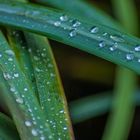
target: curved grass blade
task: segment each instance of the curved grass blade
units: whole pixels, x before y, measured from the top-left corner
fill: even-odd
[[[98,9],[94,6],[86,2],[86,0],[71,0],[71,2],[68,1],[70,0],[56,0],[58,1],[54,0],[31,0],[41,4],[46,5],[52,5],[50,6],[55,7],[59,9],[64,10],[64,11],[74,15],[84,20],[83,16],[84,18],[85,16],[87,21],[88,19],[88,22],[95,22],[100,23],[104,25],[106,25],[110,27],[110,26],[117,29],[121,29],[121,26],[110,17],[107,15],[102,11]],[[105,22],[102,22],[103,21]]]
[[[34,68],[34,72],[39,95],[40,103],[42,108],[46,115],[46,118],[51,128],[56,139],[58,138],[67,140],[68,139],[72,139],[73,135],[70,121],[68,113],[67,105],[62,86],[60,80],[57,68],[56,69],[56,64],[50,46],[45,37],[37,35],[30,33],[25,33],[26,41],[28,42],[28,46],[31,50],[30,52],[33,66]]]
[[[116,88],[114,98],[115,101],[113,107],[112,113],[110,114],[105,132],[103,136],[103,140],[110,140],[114,139],[119,140],[126,140],[128,137],[133,118],[135,107],[133,100],[133,94],[135,90],[137,84],[137,78],[135,74],[131,71],[127,69],[121,67],[117,69],[117,73]],[[115,9],[119,9],[118,11],[122,13],[118,15],[120,16],[119,17],[121,22],[128,31],[134,34],[137,34],[138,26],[137,17],[134,9],[134,4],[131,0],[126,3],[124,0],[113,0],[114,3],[116,3],[116,5],[114,5]],[[135,26],[134,28],[133,24],[130,24],[130,20],[132,20],[131,15],[130,17],[129,11],[133,17],[133,21]]]
[[[32,88],[37,95],[37,91],[35,81],[34,73],[32,65],[29,54],[29,52],[32,50],[28,49],[27,44],[24,37],[23,33],[21,31],[9,29],[7,33],[8,40],[11,47],[14,51],[17,59],[22,70],[28,79],[30,83]]]
[[[14,124],[11,119],[2,113],[0,111],[0,139],[3,140],[20,140],[18,133]]]
[[[106,113],[111,110],[114,103],[113,96],[111,95],[113,91],[107,91],[109,92],[101,93],[98,95],[93,95],[83,98],[70,102],[69,107],[70,105],[70,112],[73,124],[74,123],[79,123],[85,121],[94,117],[97,117]],[[138,89],[134,94],[133,101],[136,104],[134,105],[140,106],[140,92]]]
[[[1,95],[2,96],[3,96],[8,106],[13,118],[18,130],[20,134],[21,139],[26,140],[31,139],[35,140],[40,139],[45,139],[45,138],[49,139],[53,139],[53,137],[50,128],[45,120],[45,117],[38,103],[35,95],[31,88],[29,82],[28,84],[28,80],[20,68],[20,67],[13,51],[9,46],[1,32],[0,35],[0,50],[1,54],[0,65],[0,73],[1,81],[5,84],[1,87],[3,91]]]
[[[1,0],[0,1],[0,24],[7,25],[18,28],[34,32],[48,36],[50,38],[69,45],[73,46],[77,48],[98,56],[117,64],[120,65],[127,67],[140,74],[140,70],[139,63],[140,56],[139,51],[136,51],[135,48],[140,43],[139,39],[132,36],[104,26],[95,23],[93,25],[79,20],[80,24],[77,28],[77,21],[75,25],[75,20],[78,20],[73,17],[68,17],[68,21],[64,22],[60,21],[60,17],[64,14],[54,10],[50,10],[36,5],[24,4],[21,5],[21,3],[15,2],[8,3]]]

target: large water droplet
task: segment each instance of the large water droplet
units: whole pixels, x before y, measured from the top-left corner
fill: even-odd
[[[126,53],[126,58],[129,62],[130,61],[134,59],[134,55],[131,53],[127,54]]]
[[[99,43],[99,47],[102,48],[106,46],[106,43],[104,41],[100,41]]]
[[[13,58],[9,57],[11,58],[8,58],[8,61],[13,61]]]
[[[74,29],[70,31],[69,36],[72,37],[76,36],[76,34],[77,34],[75,29]]]
[[[45,140],[45,138],[46,137],[42,136],[41,135],[40,140]]]
[[[60,15],[60,20],[63,21],[67,21],[68,19],[67,15],[62,15],[61,17]]]
[[[25,121],[25,125],[28,127],[32,126],[32,123],[29,121]]]
[[[73,20],[72,22],[72,26],[75,28],[81,25],[81,22],[77,21],[78,20]]]
[[[11,92],[15,92],[16,91],[15,87],[12,86],[10,89]]]
[[[60,21],[56,21],[55,23],[54,21],[54,25],[57,27],[60,26],[61,22]]]
[[[12,79],[11,78],[11,77],[9,73],[3,73],[3,75],[5,79],[6,80]]]
[[[95,26],[93,26],[90,30],[91,33],[97,33],[99,30],[99,28]]]
[[[28,89],[26,88],[24,88],[24,91],[28,91]]]
[[[20,104],[23,104],[23,99],[19,97],[19,98],[16,99],[16,102]]]
[[[37,130],[33,129],[32,130],[31,132],[33,136],[38,136],[38,134]]]
[[[2,54],[0,54],[0,59],[2,56]]]
[[[121,36],[117,35],[110,35],[110,37],[113,41],[120,42],[124,42],[124,40]]]
[[[110,51],[115,51],[117,49],[118,45],[119,44],[115,43],[110,47],[109,48]]]
[[[138,59],[139,64],[140,63],[140,59]]]
[[[11,50],[6,50],[5,53],[11,56],[14,56],[16,54]]]
[[[19,74],[18,73],[14,73],[14,77],[18,78],[19,76]]]
[[[140,52],[140,45],[139,45],[134,48],[134,49],[136,52]]]

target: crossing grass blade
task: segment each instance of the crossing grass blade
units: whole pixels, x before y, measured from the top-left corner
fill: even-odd
[[[140,54],[134,50],[135,46],[139,45],[140,42],[139,39],[125,33],[117,31],[117,30],[100,25],[95,23],[92,24],[84,22],[79,20],[81,24],[81,25],[76,28],[74,28],[74,30],[72,26],[75,21],[75,17],[68,16],[68,21],[64,22],[60,22],[60,17],[65,14],[55,10],[54,10],[35,5],[30,4],[26,4],[15,2],[8,3],[1,0],[0,1],[0,24],[3,25],[7,25],[29,31],[34,32],[45,35],[50,38],[57,41],[73,46],[77,48],[98,56],[117,64],[120,65],[124,66],[140,74],[139,60]],[[99,31],[98,33],[92,33],[91,34],[90,29],[94,26],[98,27]],[[117,50],[116,47],[116,46],[113,45],[117,45]]]
[[[71,2],[68,1],[70,0],[56,0],[58,1],[54,0],[32,0],[30,1],[34,1],[38,3],[38,4],[42,4],[43,5],[55,7],[55,8],[63,10],[66,12],[76,16],[84,20],[85,16],[87,21],[93,23],[91,22],[96,22],[110,27],[110,26],[114,28],[122,29],[119,23],[118,23],[109,16],[102,11],[97,8],[91,4],[90,4],[84,0],[71,0]],[[103,21],[105,22],[102,22]]]
[[[2,113],[0,111],[0,139],[3,140],[20,140],[18,133],[14,124],[11,119]]]
[[[34,73],[39,96],[40,103],[42,108],[46,115],[46,118],[53,132],[53,133],[56,138],[67,139],[73,139],[73,134],[70,121],[68,112],[67,105],[64,93],[60,80],[58,72],[54,58],[49,44],[46,38],[42,36],[37,35],[30,33],[25,32],[25,37],[28,44],[29,49],[31,50],[30,53],[31,58],[34,69]]]
[[[0,74],[1,82],[3,83],[1,89],[3,91],[1,95],[4,99],[10,111],[15,123],[21,138],[21,139],[25,140],[32,139],[38,139],[44,137],[49,139],[53,138],[50,128],[48,124],[45,120],[45,117],[38,103],[37,99],[28,82],[28,80],[20,68],[20,67],[13,51],[10,47],[2,33],[0,33],[0,48],[1,56],[2,56],[0,60]]]

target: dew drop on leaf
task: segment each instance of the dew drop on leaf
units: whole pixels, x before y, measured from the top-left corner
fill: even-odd
[[[76,34],[77,34],[75,29],[74,29],[70,31],[69,36],[72,37],[76,36]]]
[[[80,26],[81,24],[82,23],[76,20],[73,20],[72,22],[72,26],[75,28]]]
[[[5,53],[11,56],[14,56],[16,54],[11,50],[6,50]]]
[[[134,48],[134,49],[136,52],[140,52],[140,45],[139,45]]]
[[[100,41],[99,43],[99,47],[102,48],[106,46],[106,45],[104,41]]]
[[[95,26],[93,26],[90,30],[91,33],[97,33],[99,30],[99,28]]]
[[[134,59],[134,55],[132,53],[128,53],[127,55],[126,53],[126,59],[130,61]]]
[[[19,76],[19,74],[18,73],[14,73],[14,77],[18,78]]]
[[[60,26],[61,22],[60,21],[56,21],[55,23],[54,21],[54,25],[57,27]]]
[[[124,42],[124,40],[121,36],[117,35],[110,35],[110,37],[113,41],[120,42]]]
[[[25,121],[25,125],[28,127],[32,126],[32,123],[29,121]]]
[[[19,97],[19,98],[16,99],[16,102],[20,104],[23,104],[23,99]]]
[[[117,43],[115,43],[110,47],[109,48],[110,51],[115,51],[116,50],[118,46]]]
[[[68,19],[67,15],[62,15],[61,17],[60,15],[60,20],[63,21],[67,21]]]
[[[38,134],[37,130],[33,129],[32,128],[31,132],[33,136],[38,136]]]

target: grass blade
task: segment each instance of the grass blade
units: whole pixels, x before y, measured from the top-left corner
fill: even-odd
[[[2,113],[0,111],[0,139],[5,140],[20,140],[20,139],[15,126],[11,119]]]
[[[111,90],[110,92],[102,93],[101,93],[98,95],[93,95],[83,98],[73,101],[69,104],[70,108],[70,112],[72,119],[73,123],[79,123],[92,118],[95,117],[97,117],[106,113],[110,111],[111,110],[114,103],[113,96],[110,94],[112,94]],[[136,91],[133,98],[133,103],[134,101],[135,105],[139,106],[140,104],[140,94],[139,90],[137,91]]]
[[[112,113],[109,117],[109,118],[103,139],[108,140],[116,139],[117,140],[123,140],[127,139],[133,118],[135,107],[133,100],[133,94],[135,90],[137,81],[137,78],[135,74],[131,71],[127,69],[121,67],[117,69],[117,75],[116,88],[114,98],[115,101],[113,107]],[[114,5],[115,9],[119,9],[117,10],[122,13],[119,15],[120,20],[126,29],[127,30],[132,33],[135,34],[137,33],[138,26],[137,25],[137,19],[136,14],[134,9],[134,5],[135,4],[131,3],[131,0],[126,3],[125,0],[113,0],[113,3],[116,3],[116,5]],[[134,20],[132,21],[134,22],[136,26],[134,27],[133,28],[133,24],[129,24],[131,19],[129,18],[131,17],[128,13],[130,12],[130,13],[135,16],[132,16]],[[126,82],[127,80],[127,84]]]
[[[50,46],[45,37],[37,35],[30,33],[25,33],[26,40],[28,43],[29,48],[33,51],[30,52],[31,56],[32,62],[34,68],[34,72],[39,95],[40,103],[42,108],[46,115],[46,118],[51,128],[54,133],[54,136],[56,136],[56,139],[60,137],[62,139],[72,139],[73,135],[70,121],[68,113],[67,105],[63,89],[60,80],[57,68],[56,69],[56,64]]]
[[[0,51],[2,56],[0,60],[0,74],[1,80],[4,84],[2,87],[3,92],[2,92],[1,96],[3,96],[8,106],[19,132],[22,139],[27,139],[25,140],[32,139],[40,139],[44,138],[44,137],[49,139],[53,138],[52,134],[47,122],[45,124],[45,117],[38,103],[35,95],[31,88],[29,82],[28,84],[28,80],[20,68],[20,67],[13,51],[10,47],[1,32],[0,35],[0,40],[1,44]],[[12,94],[7,94],[10,92]]]
[[[140,54],[133,49],[139,44],[140,41],[137,38],[104,26],[95,24],[93,25],[80,21],[82,25],[75,29],[73,29],[72,24],[70,21],[76,19],[73,17],[69,17],[68,15],[69,20],[67,22],[63,22],[59,24],[59,20],[63,13],[55,12],[54,10],[50,10],[39,6],[27,4],[23,4],[16,2],[7,3],[0,0],[0,24],[7,25],[18,28],[22,28],[22,29],[38,33],[45,35],[49,36],[48,37],[63,43],[71,45],[77,48],[98,56],[108,60],[117,64],[125,66],[133,70],[138,73],[140,73],[139,60]],[[90,30],[92,26],[96,26],[100,29],[98,33],[91,33]],[[116,45],[117,43],[117,49],[114,45]],[[103,47],[105,43],[105,47],[101,48]]]
[[[93,22],[102,23],[103,25],[107,25],[108,27],[108,25],[114,28],[121,28],[119,24],[114,21],[114,20],[110,18],[112,17],[107,16],[104,12],[98,9],[92,5],[88,3],[84,0],[71,0],[71,2],[68,1],[70,0],[56,0],[58,1],[54,0],[32,0],[35,1],[44,5],[50,5],[59,9],[64,10],[64,11],[74,15],[82,19],[84,18],[82,17],[86,17],[86,18],[89,22]],[[103,23],[100,21],[104,21]]]

